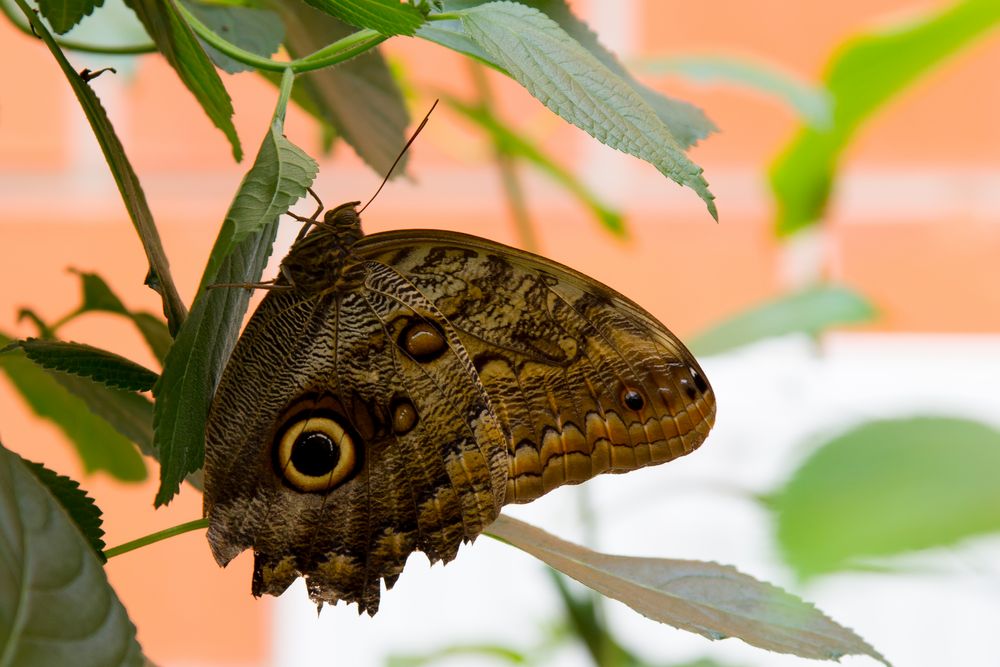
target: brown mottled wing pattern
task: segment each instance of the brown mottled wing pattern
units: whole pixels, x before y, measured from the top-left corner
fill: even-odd
[[[508,439],[509,469],[504,503],[527,502],[563,484],[578,483],[604,472],[622,472],[678,458],[700,446],[714,422],[715,400],[705,376],[689,351],[659,322],[627,298],[581,274],[539,257],[467,235],[429,231],[380,233],[363,239],[354,249],[357,256],[367,258],[369,265],[389,268],[432,301],[468,353]]]
[[[670,460],[696,449],[712,426],[715,409],[713,393],[693,357],[670,332],[634,303],[591,279],[544,259],[471,236],[441,232],[391,232],[362,238],[344,255],[335,226],[317,228],[295,247],[284,263],[313,282],[268,293],[243,332],[217,389],[207,428],[205,509],[210,519],[209,538],[216,559],[224,565],[247,547],[255,550],[254,594],[281,594],[297,576],[304,576],[313,600],[357,602],[361,611],[376,612],[382,579],[391,587],[412,550],[424,551],[432,561],[453,559],[462,541],[474,539],[497,515],[503,504],[531,500],[562,484],[581,482],[603,472],[620,472]],[[336,471],[317,473],[320,490],[294,481],[279,443],[306,447],[314,431],[330,433],[339,446]],[[316,461],[294,457],[307,471]]]
[[[367,277],[372,289],[357,281],[345,289],[305,298],[298,291],[275,291],[268,294],[247,326],[228,365],[239,370],[225,373],[215,396],[207,434],[205,505],[210,521],[209,540],[218,561],[224,564],[248,547],[255,551],[254,594],[281,594],[297,576],[305,576],[311,597],[318,602],[357,601],[360,611],[376,612],[382,578],[391,587],[412,551],[423,550],[432,561],[453,559],[462,541],[472,539],[497,517],[507,483],[506,439],[483,394],[473,383],[474,369],[453,335],[435,359],[414,360],[399,341],[411,324],[427,325],[432,310],[420,295],[382,281],[377,270]],[[290,415],[303,414],[331,412],[360,444],[355,474],[327,493],[304,493],[290,486],[276,468],[272,446]],[[393,422],[402,405],[416,421]]]

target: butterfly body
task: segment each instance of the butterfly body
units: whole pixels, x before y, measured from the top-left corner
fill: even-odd
[[[356,601],[361,611],[377,611],[381,580],[391,587],[412,550],[422,550],[432,561],[453,559],[461,543],[479,535],[508,503],[527,502],[563,484],[581,482],[603,472],[621,472],[674,459],[700,446],[715,419],[714,395],[693,357],[673,335],[640,307],[590,278],[545,259],[470,235],[432,231],[403,231],[363,236],[353,205],[333,210],[290,249],[275,288],[266,295],[239,340],[216,391],[207,429],[205,509],[210,520],[209,541],[221,565],[248,547],[255,550],[254,594],[280,594],[298,576],[305,576],[311,597],[319,602]]]

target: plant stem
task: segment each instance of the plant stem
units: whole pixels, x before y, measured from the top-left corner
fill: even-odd
[[[349,35],[305,57],[287,61],[278,61],[258,55],[237,46],[224,39],[207,27],[181,3],[176,3],[176,7],[179,13],[197,35],[217,50],[242,63],[264,71],[282,72],[288,68],[297,73],[311,71],[346,61],[376,46],[389,37],[369,29],[363,29]]]
[[[147,535],[104,551],[105,557],[109,559],[122,554],[168,538],[198,529],[207,528],[208,524],[208,518],[202,518],[181,524],[153,533]]]

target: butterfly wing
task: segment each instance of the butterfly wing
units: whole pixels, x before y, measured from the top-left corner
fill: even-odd
[[[347,269],[326,291],[273,291],[264,298],[237,344],[215,396],[207,430],[205,509],[210,519],[209,540],[217,560],[224,564],[248,547],[255,550],[254,594],[280,594],[298,576],[305,576],[311,597],[320,602],[358,602],[360,611],[376,612],[382,578],[391,587],[412,550],[423,550],[432,561],[453,559],[462,540],[471,540],[495,519],[502,504],[529,501],[560,485],[670,460],[696,449],[712,426],[715,408],[713,392],[691,355],[671,333],[633,302],[585,276],[548,260],[474,237],[444,232],[392,232],[365,237],[352,247]]]
[[[506,440],[480,386],[471,381],[475,371],[456,340],[446,340],[447,325],[433,320],[425,303],[404,293],[389,296],[348,277],[341,289],[307,298],[295,291],[273,291],[266,296],[243,332],[216,393],[207,428],[205,509],[210,519],[209,541],[217,560],[223,565],[248,547],[255,551],[254,594],[281,594],[297,576],[305,576],[311,597],[318,602],[357,601],[360,611],[376,612],[382,578],[391,587],[412,551],[423,550],[432,561],[453,559],[462,541],[476,537],[498,515],[507,483]],[[347,462],[343,470],[308,470],[318,462],[293,453],[308,433],[333,433],[338,449],[335,463]]]
[[[352,251],[367,262],[371,276],[382,270],[398,276],[385,287],[370,286],[388,292],[402,285],[426,295],[468,355],[508,438],[508,477],[504,503],[527,502],[563,484],[578,483],[604,472],[621,472],[674,459],[697,449],[714,423],[715,399],[710,386],[693,356],[673,334],[634,302],[584,275],[549,260],[475,237],[450,232],[407,231],[376,234],[362,239]]]

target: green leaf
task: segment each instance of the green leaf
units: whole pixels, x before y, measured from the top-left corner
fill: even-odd
[[[0,664],[21,667],[51,667],[57,665],[72,665],[76,667],[140,667],[145,663],[135,636],[135,628],[110,585],[100,561],[60,504],[12,452],[0,446],[0,551],[4,565],[0,570]]]
[[[150,390],[158,377],[156,373],[128,359],[107,351],[84,344],[64,341],[29,338],[18,343],[28,358],[46,369],[62,371],[90,378],[109,387],[141,391]]]
[[[197,100],[215,126],[223,132],[231,144],[234,159],[239,161],[243,158],[239,138],[232,122],[233,110],[231,100],[218,74],[194,33],[178,14],[173,0],[126,0],[126,4],[134,10],[159,50]]]
[[[78,482],[66,476],[60,475],[41,464],[21,458],[21,462],[48,490],[51,495],[62,507],[87,541],[102,564],[107,560],[103,552],[105,548],[104,533],[102,526],[102,513],[92,498],[81,488]]]
[[[835,623],[809,604],[773,585],[758,581],[730,567],[707,562],[605,555],[564,541],[528,524],[501,515],[488,529],[487,533],[532,555],[554,568],[606,596],[624,603],[648,618],[713,639],[735,636],[752,645],[769,650],[816,659],[838,659],[845,655],[868,655],[888,665],[882,656],[853,632]]]
[[[38,0],[38,7],[40,12],[49,22],[55,32],[59,34],[65,34],[84,18],[89,15],[97,8],[103,5],[103,0]]]
[[[779,65],[744,57],[737,58],[718,55],[680,55],[644,58],[632,62],[638,71],[650,74],[673,74],[704,83],[718,82],[734,84],[772,96],[782,101],[798,113],[806,124],[822,129],[830,126],[833,112],[830,96],[823,88],[802,80]]]
[[[668,127],[660,119],[653,108],[625,82],[568,35],[553,21],[537,10],[511,2],[491,2],[461,13],[461,20],[467,34],[477,45],[542,103],[559,116],[587,132],[603,143],[653,164],[666,176],[698,193],[715,219],[717,214],[712,195],[699,167],[690,161]]]
[[[385,61],[378,51],[373,49],[335,67],[328,67],[299,76],[295,88],[304,90],[320,114],[376,173],[385,175],[406,142],[406,129],[410,120],[403,97]],[[308,55],[352,33],[352,29],[343,23],[296,0],[275,0],[274,7],[281,15],[286,27],[285,47],[291,57],[296,58]],[[406,156],[399,166],[405,167]],[[344,195],[345,200],[355,195]]]
[[[90,312],[106,312],[122,315],[131,319],[158,360],[162,363],[173,341],[167,325],[154,315],[139,311],[130,311],[99,275],[70,268],[71,272],[80,276],[82,289],[82,304],[74,313],[60,321],[60,326],[80,315]]]
[[[88,473],[98,470],[104,470],[114,477],[124,481],[140,481],[145,479],[146,471],[144,462],[132,443],[117,432],[108,422],[93,414],[82,400],[68,392],[51,374],[28,359],[19,350],[0,355],[0,366],[36,415],[51,420],[61,430],[75,447]],[[7,345],[11,339],[0,332],[0,347]]]
[[[771,185],[778,203],[777,232],[786,235],[816,223],[823,217],[833,185],[840,156],[858,128],[878,110],[921,76],[963,47],[995,26],[1000,19],[1000,3],[995,0],[964,0],[915,20],[859,35],[843,43],[833,55],[824,78],[833,102],[833,123],[829,129],[802,128],[771,168]]]
[[[143,312],[131,312],[130,316],[133,321],[158,361],[162,364],[173,342],[173,339],[166,324],[159,318],[149,313]]]
[[[593,193],[570,172],[564,169],[534,144],[504,123],[485,105],[471,106],[449,96],[442,96],[443,101],[451,108],[478,126],[490,135],[497,149],[511,156],[523,159],[531,163],[545,173],[579,199],[592,213],[604,227],[616,235],[624,236],[625,232],[621,214],[604,205]]]
[[[1000,532],[1000,432],[979,422],[943,417],[920,417],[864,423],[823,443],[798,467],[784,486],[765,499],[776,515],[778,543],[788,563],[804,578],[855,567],[866,557],[894,555],[914,550],[953,544],[971,536]]]
[[[523,653],[505,646],[490,644],[460,644],[450,646],[422,655],[390,655],[386,660],[386,667],[422,667],[426,665],[434,665],[450,659],[455,659],[454,664],[461,664],[461,660],[470,658],[477,659],[477,665],[483,657],[497,662],[518,665],[533,664]]]
[[[596,34],[582,21],[573,14],[565,0],[519,0],[521,4],[537,9],[554,21],[571,37],[586,49],[606,67],[633,88],[653,109],[681,146],[688,148],[715,131],[717,127],[705,115],[701,110],[689,103],[666,96],[638,82],[622,65],[616,56],[601,44]],[[499,64],[490,62],[490,58],[470,40],[458,22],[441,22],[435,21],[422,27],[417,35],[481,60],[503,71]],[[460,11],[485,4],[490,0],[445,0],[445,10],[449,12]]]
[[[87,378],[58,372],[50,372],[51,376],[64,388],[83,401],[93,414],[101,418],[138,447],[143,454],[156,458],[156,452],[153,446],[153,432],[152,428],[153,404],[148,398],[132,391],[111,388]]]
[[[367,28],[385,35],[403,35],[412,36],[416,30],[426,19],[415,5],[395,0],[305,0],[311,5],[345,23],[361,28]]]
[[[14,0],[47,45],[73,89],[86,115],[118,186],[124,202],[142,243],[150,266],[150,272],[160,276],[157,292],[162,296],[164,312],[172,331],[178,328],[187,313],[170,275],[168,261],[139,181],[126,156],[123,148],[98,98],[88,84],[72,68],[52,36],[23,0]]]
[[[845,287],[834,285],[818,285],[754,307],[723,322],[689,341],[689,347],[697,356],[717,354],[765,339],[795,333],[804,333],[815,336],[832,327],[871,321],[877,315],[874,307],[861,295]]]
[[[203,465],[205,423],[216,385],[235,342],[249,301],[250,290],[243,288],[207,288],[213,284],[241,284],[258,282],[266,264],[276,232],[278,216],[305,193],[315,177],[318,166],[282,135],[285,108],[291,88],[292,76],[288,70],[270,130],[265,137],[253,166],[245,177],[222,226],[211,254],[191,313],[170,351],[162,374],[153,391],[156,398],[154,417],[155,440],[161,463],[161,483],[155,501],[158,506],[169,502],[187,474],[199,469]]]
[[[186,7],[214,32],[233,44],[262,57],[269,57],[276,53],[284,37],[284,27],[278,15],[273,11],[235,5],[216,5],[199,2],[183,2]],[[215,65],[230,74],[251,71],[255,69],[222,53],[202,41],[202,46]]]
[[[102,311],[126,315],[130,313],[123,303],[100,276],[94,273],[86,272],[70,268],[70,272],[79,276],[81,281],[82,297],[82,302],[78,312]]]

